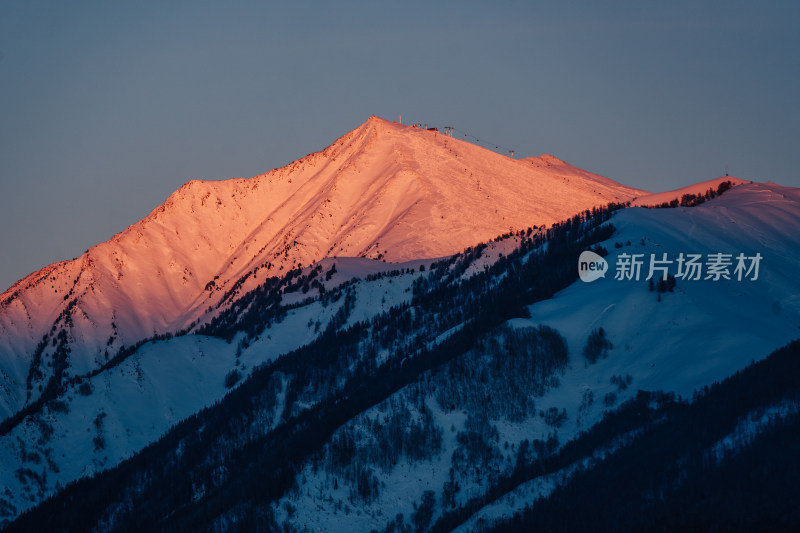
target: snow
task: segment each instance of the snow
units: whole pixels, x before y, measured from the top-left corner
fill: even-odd
[[[750,182],[742,179],[730,176],[726,176],[696,183],[682,188],[664,192],[647,194],[635,198],[631,203],[632,206],[656,206],[677,199],[679,202],[684,194],[703,195],[710,189],[716,191],[721,183],[729,181],[734,186]]]
[[[800,190],[769,184],[745,184],[695,208],[624,210],[611,220],[618,230],[604,246],[611,252],[607,258],[612,270],[606,278],[589,284],[578,281],[549,300],[530,305],[531,318],[509,321],[514,328],[543,324],[557,329],[567,340],[570,351],[570,365],[560,378],[560,385],[537,399],[537,410],[552,407],[568,410],[567,422],[557,432],[562,444],[601,419],[605,411],[604,396],[613,392],[617,397],[612,408],[641,390],[663,390],[690,398],[695,390],[730,376],[754,360],[758,360],[800,335],[800,286],[795,265],[800,264]],[[764,256],[758,281],[678,281],[675,292],[664,294],[660,303],[644,282],[613,280],[613,267],[619,253],[711,253],[718,252],[760,253]],[[497,518],[511,515],[540,495],[546,495],[554,486],[556,476],[533,480],[473,515],[462,531],[468,531]],[[724,454],[751,437],[773,417],[796,413],[797,405],[779,405],[750,416],[714,448]],[[602,326],[613,345],[608,358],[589,365],[580,353],[591,330]],[[498,423],[502,440],[518,441],[522,438],[544,438],[551,429],[538,419],[516,424]],[[610,376],[632,375],[632,384],[622,391],[610,381]],[[594,403],[589,409],[580,405],[585,390],[594,393]],[[615,248],[615,242],[623,243],[623,248]]]
[[[549,496],[554,490],[568,481],[571,475],[580,470],[590,467],[593,462],[601,460],[626,444],[634,436],[629,434],[602,448],[595,450],[591,455],[550,474],[539,476],[521,484],[511,491],[483,507],[475,513],[465,522],[453,530],[453,533],[462,533],[484,531],[495,522],[505,518],[509,518],[518,512],[524,511],[526,507],[530,507],[537,499]]]
[[[545,439],[554,432],[562,445],[603,418],[606,412],[637,393],[638,389],[670,391],[689,398],[696,389],[723,379],[796,337],[800,323],[800,289],[796,277],[796,266],[800,261],[800,191],[771,184],[743,184],[715,199],[693,208],[659,209],[628,208],[610,220],[618,230],[605,245],[612,270],[608,277],[589,284],[578,281],[549,300],[530,305],[531,318],[509,320],[510,327],[527,327],[543,324],[555,328],[568,340],[570,365],[558,376],[560,384],[535,399],[537,412],[553,407],[567,412],[567,421],[556,430],[537,415],[520,422],[496,420],[505,468],[513,457],[514,448],[521,440]],[[330,506],[337,496],[325,487],[324,476],[307,467],[297,479],[305,479],[298,494],[284,498],[298,508],[292,523],[326,531],[383,528],[398,512],[410,519],[411,503],[420,501],[423,491],[432,487],[440,495],[449,458],[458,446],[449,427],[463,428],[464,412],[442,413],[432,397],[426,399],[444,433],[443,450],[436,458],[411,470],[401,463],[390,474],[378,476],[385,485],[377,504],[352,507],[348,516]],[[678,281],[674,292],[663,294],[661,303],[642,278],[638,283],[613,280],[613,268],[620,253],[665,253],[671,256],[681,253],[761,253],[764,258],[757,281]],[[550,492],[574,470],[613,450],[614,444],[559,472],[529,481],[475,513],[460,531],[480,530],[481,525],[510,515]],[[588,365],[581,351],[591,330],[602,326],[613,344],[608,357]],[[795,412],[784,405],[745,421],[729,440],[736,443],[767,422],[770,416]],[[459,500],[480,494],[479,485],[462,483]],[[630,376],[632,381],[625,389],[611,381],[612,376]],[[288,518],[280,505],[276,508],[281,519]],[[441,504],[437,503],[434,519],[441,514]],[[503,449],[504,442],[511,443],[511,451]],[[728,440],[718,446],[728,450]],[[592,393],[593,403],[584,400]]]
[[[341,299],[324,307],[319,300],[309,301],[287,312],[286,317],[250,341],[237,360],[236,354],[242,335],[235,336],[230,343],[211,337],[189,335],[146,344],[122,363],[87,380],[93,391],[85,397],[73,385],[62,398],[68,403],[69,413],[45,411],[42,416],[29,417],[0,440],[0,486],[9,487],[15,496],[12,500],[19,512],[71,481],[114,466],[159,438],[176,423],[221,399],[227,392],[223,377],[235,367],[246,377],[252,369],[313,341],[324,329],[343,303]],[[413,278],[425,274],[417,270],[425,261],[415,261],[399,264],[361,258],[331,258],[323,261],[321,278],[335,263],[337,271],[325,284],[328,291],[356,278],[355,290],[359,298],[350,321],[367,320],[376,314],[410,300]],[[48,472],[46,485],[33,492],[18,480],[15,473],[18,468],[32,466],[20,457],[24,448],[27,454],[34,452],[41,457],[49,455],[60,472]],[[367,276],[393,271],[407,271],[414,268],[415,273],[364,281]],[[285,304],[299,303],[317,292],[286,294]],[[39,420],[53,427],[54,433],[40,444],[42,433]],[[96,449],[94,439],[100,435],[104,441],[103,449]],[[100,414],[102,418],[102,431],[98,433],[94,422]],[[282,409],[280,405],[275,415],[276,421]]]
[[[750,412],[740,419],[732,431],[717,442],[706,451],[706,456],[719,463],[725,458],[736,454],[747,447],[758,435],[772,424],[800,412],[800,404],[795,400],[786,400],[765,408]]]
[[[548,300],[530,306],[530,318],[510,321],[513,328],[547,324],[567,338],[571,360],[555,387],[536,400],[537,410],[566,409],[568,420],[557,432],[562,444],[602,418],[604,412],[640,389],[673,391],[688,397],[696,389],[723,378],[798,336],[800,325],[800,287],[796,279],[800,255],[800,190],[769,184],[755,184],[727,176],[667,193],[648,195],[570,165],[552,156],[515,160],[435,132],[412,128],[373,117],[320,152],[258,177],[217,182],[189,182],[143,220],[72,261],[54,264],[24,278],[0,296],[0,419],[26,405],[26,383],[33,349],[52,328],[70,330],[70,375],[94,372],[122,346],[215,317],[224,294],[239,282],[239,296],[266,280],[302,266],[306,275],[318,262],[326,291],[348,282],[356,300],[348,325],[411,301],[411,287],[422,266],[508,232],[551,224],[597,205],[633,200],[635,205],[657,204],[690,193],[702,193],[728,179],[738,185],[720,197],[693,208],[623,210],[611,220],[618,230],[606,244],[611,274],[591,284],[577,282]],[[244,373],[314,340],[343,304],[306,301],[316,291],[285,293],[283,303],[300,305],[255,338],[236,360],[241,334],[230,342],[191,334],[146,345],[124,362],[89,379],[93,392],[86,397],[71,385],[64,396],[69,412],[46,411],[23,422],[0,439],[0,486],[10,489],[18,513],[72,480],[115,465],[159,437],[177,422],[224,397],[224,375],[235,367]],[[302,472],[325,498],[299,496],[296,522],[325,530],[382,527],[400,511],[408,518],[426,488],[440,493],[456,442],[450,427],[463,428],[465,413],[444,413],[430,397],[427,402],[443,432],[444,450],[433,461],[399,465],[381,478],[386,487],[375,505],[344,515],[333,506],[320,473]],[[612,272],[620,253],[667,254],[717,252],[763,256],[758,281],[682,281],[659,301],[645,281],[614,281]],[[554,431],[538,415],[521,422],[496,421],[501,443],[510,442],[512,450],[503,452],[506,463],[521,439],[544,439]],[[58,465],[40,489],[21,483],[14,472],[33,463],[22,457],[23,448]],[[537,480],[474,517],[495,517],[551,487],[553,479]],[[614,346],[609,357],[589,366],[580,354],[590,332],[601,326]],[[472,276],[515,248],[517,237],[491,242],[463,277]],[[632,385],[622,391],[609,377],[631,375]],[[43,363],[44,379],[34,383],[33,400],[53,369]],[[479,485],[464,486],[458,498],[479,494]],[[365,277],[395,270],[401,273],[366,282]],[[69,329],[62,313],[74,301]],[[461,328],[461,324],[437,337],[436,343]],[[614,405],[605,406],[604,396],[616,393]],[[49,335],[45,360],[55,351]],[[590,391],[595,396],[592,406],[583,401]],[[54,434],[38,444],[49,426]]]
[[[68,413],[46,410],[40,416],[30,417],[0,439],[4,453],[0,455],[0,483],[17,495],[18,511],[32,503],[21,497],[29,490],[19,484],[13,472],[20,466],[19,455],[24,447],[28,453],[36,452],[43,456],[50,453],[59,473],[49,472],[44,493],[50,493],[57,483],[64,485],[73,480],[118,463],[159,437],[171,426],[221,397],[225,391],[222,377],[233,364],[233,348],[221,340],[202,337],[184,337],[143,346],[136,354],[119,365],[89,380],[93,391],[87,396],[79,393],[76,386],[71,388],[64,399],[68,401]],[[101,412],[103,447],[97,450],[93,440],[98,434],[94,422]],[[53,435],[45,439],[38,420],[53,427]]]
[[[460,412],[447,413],[440,410],[434,400],[426,400],[427,407],[432,411],[437,424],[443,429],[443,452],[434,456],[432,460],[410,462],[402,459],[388,474],[377,467],[372,468],[382,485],[377,500],[369,504],[358,505],[348,501],[348,494],[351,488],[346,482],[340,479],[337,490],[332,488],[332,475],[324,470],[305,467],[297,478],[306,480],[300,491],[278,502],[274,507],[279,524],[287,519],[286,502],[290,503],[296,507],[295,515],[289,520],[295,526],[313,531],[338,532],[381,530],[399,514],[403,514],[406,521],[410,521],[415,503],[419,503],[422,493],[427,490],[431,490],[438,495],[448,476],[450,464],[450,451],[456,447],[456,434],[463,427],[466,416]],[[373,418],[382,411],[376,405],[358,417],[368,416]],[[344,507],[351,509],[345,513]],[[457,428],[453,432],[451,426]]]
[[[755,359],[761,358],[797,336],[800,323],[800,289],[796,277],[796,265],[800,263],[800,191],[772,185],[749,184],[737,187],[719,198],[693,208],[624,210],[611,221],[619,229],[605,245],[609,252],[607,259],[612,270],[620,253],[666,254],[675,259],[679,253],[760,253],[763,257],[758,281],[678,280],[675,293],[666,293],[659,303],[644,281],[620,281],[613,279],[612,274],[591,284],[575,283],[550,300],[531,306],[531,323],[548,325],[562,331],[573,350],[579,349],[592,329],[603,326],[614,346],[611,357],[597,366],[615,366],[615,361],[626,360],[615,370],[633,373],[635,387],[651,390],[662,389],[688,395],[696,388],[725,377]],[[602,368],[601,375],[609,375],[616,369]],[[616,249],[613,244],[628,242],[632,245]]]
[[[207,313],[242,276],[251,275],[240,287],[239,294],[255,288],[266,276],[285,274],[288,270],[334,256],[379,258],[396,263],[447,256],[511,230],[552,223],[596,205],[628,200],[643,193],[561,162],[547,166],[512,159],[445,135],[372,118],[334,142],[330,147],[268,173],[248,179],[187,183],[145,218],[74,260],[53,265],[25,278],[0,296],[0,369],[9,378],[0,392],[0,417],[8,416],[23,406],[29,355],[70,301],[77,297],[72,334],[72,372],[86,373],[104,361],[109,337],[114,337],[109,353],[155,334],[182,330],[198,319],[209,320],[217,312]],[[215,289],[205,290],[211,280]]]

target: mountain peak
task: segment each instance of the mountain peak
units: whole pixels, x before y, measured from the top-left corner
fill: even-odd
[[[0,308],[0,353],[14,354],[13,372],[24,390],[30,355],[41,339],[64,327],[82,348],[70,360],[79,372],[90,372],[105,361],[105,353],[159,333],[183,329],[208,315],[229,294],[253,289],[268,276],[282,276],[299,265],[309,265],[328,257],[360,257],[395,262],[448,256],[504,233],[551,224],[598,205],[629,200],[643,193],[547,156],[518,161],[449,136],[436,130],[404,125],[373,116],[322,150],[255,178],[188,182],[145,218],[75,260],[55,264],[25,278],[5,297]],[[0,403],[0,410],[10,414],[20,408],[26,394],[13,390]]]
[[[380,117],[376,115],[370,115],[365,123],[366,124],[372,123],[379,124],[388,124],[391,122],[387,120]]]

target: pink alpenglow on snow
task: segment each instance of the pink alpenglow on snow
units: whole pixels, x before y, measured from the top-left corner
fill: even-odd
[[[71,316],[70,335],[77,347],[70,360],[74,373],[89,372],[105,361],[104,355],[158,333],[181,330],[200,317],[241,278],[241,294],[257,286],[266,276],[281,275],[301,264],[306,266],[327,257],[362,257],[397,262],[445,256],[512,230],[551,224],[587,209],[612,202],[626,202],[645,193],[568,164],[552,156],[516,160],[437,132],[372,118],[335,141],[332,145],[283,167],[249,179],[188,182],[142,220],[73,260],[53,264],[22,279],[0,296],[0,351],[9,362],[10,383],[25,384],[32,351],[56,322],[61,329],[67,307]],[[0,415],[18,410],[26,398],[21,391],[0,392]]]

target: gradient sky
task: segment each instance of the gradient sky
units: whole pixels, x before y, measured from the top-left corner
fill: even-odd
[[[346,2],[143,2],[2,0],[0,8],[0,290],[45,264],[74,257],[142,218],[187,180],[254,176],[325,147],[373,114],[389,119],[451,126],[516,150],[517,157],[551,153],[571,163],[635,187],[661,191],[724,175],[726,163],[736,177],[800,186],[800,2],[647,2],[567,2]]]

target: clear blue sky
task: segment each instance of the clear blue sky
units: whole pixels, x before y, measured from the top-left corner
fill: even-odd
[[[3,0],[0,4],[0,281],[1,288],[53,261],[72,258],[142,218],[187,180],[254,176],[320,149],[373,114],[392,119],[452,126],[516,150],[518,157],[548,153],[631,186],[660,191],[723,175],[726,163],[734,176],[800,187],[800,2],[652,2],[643,0],[627,2],[429,2],[144,2]]]

